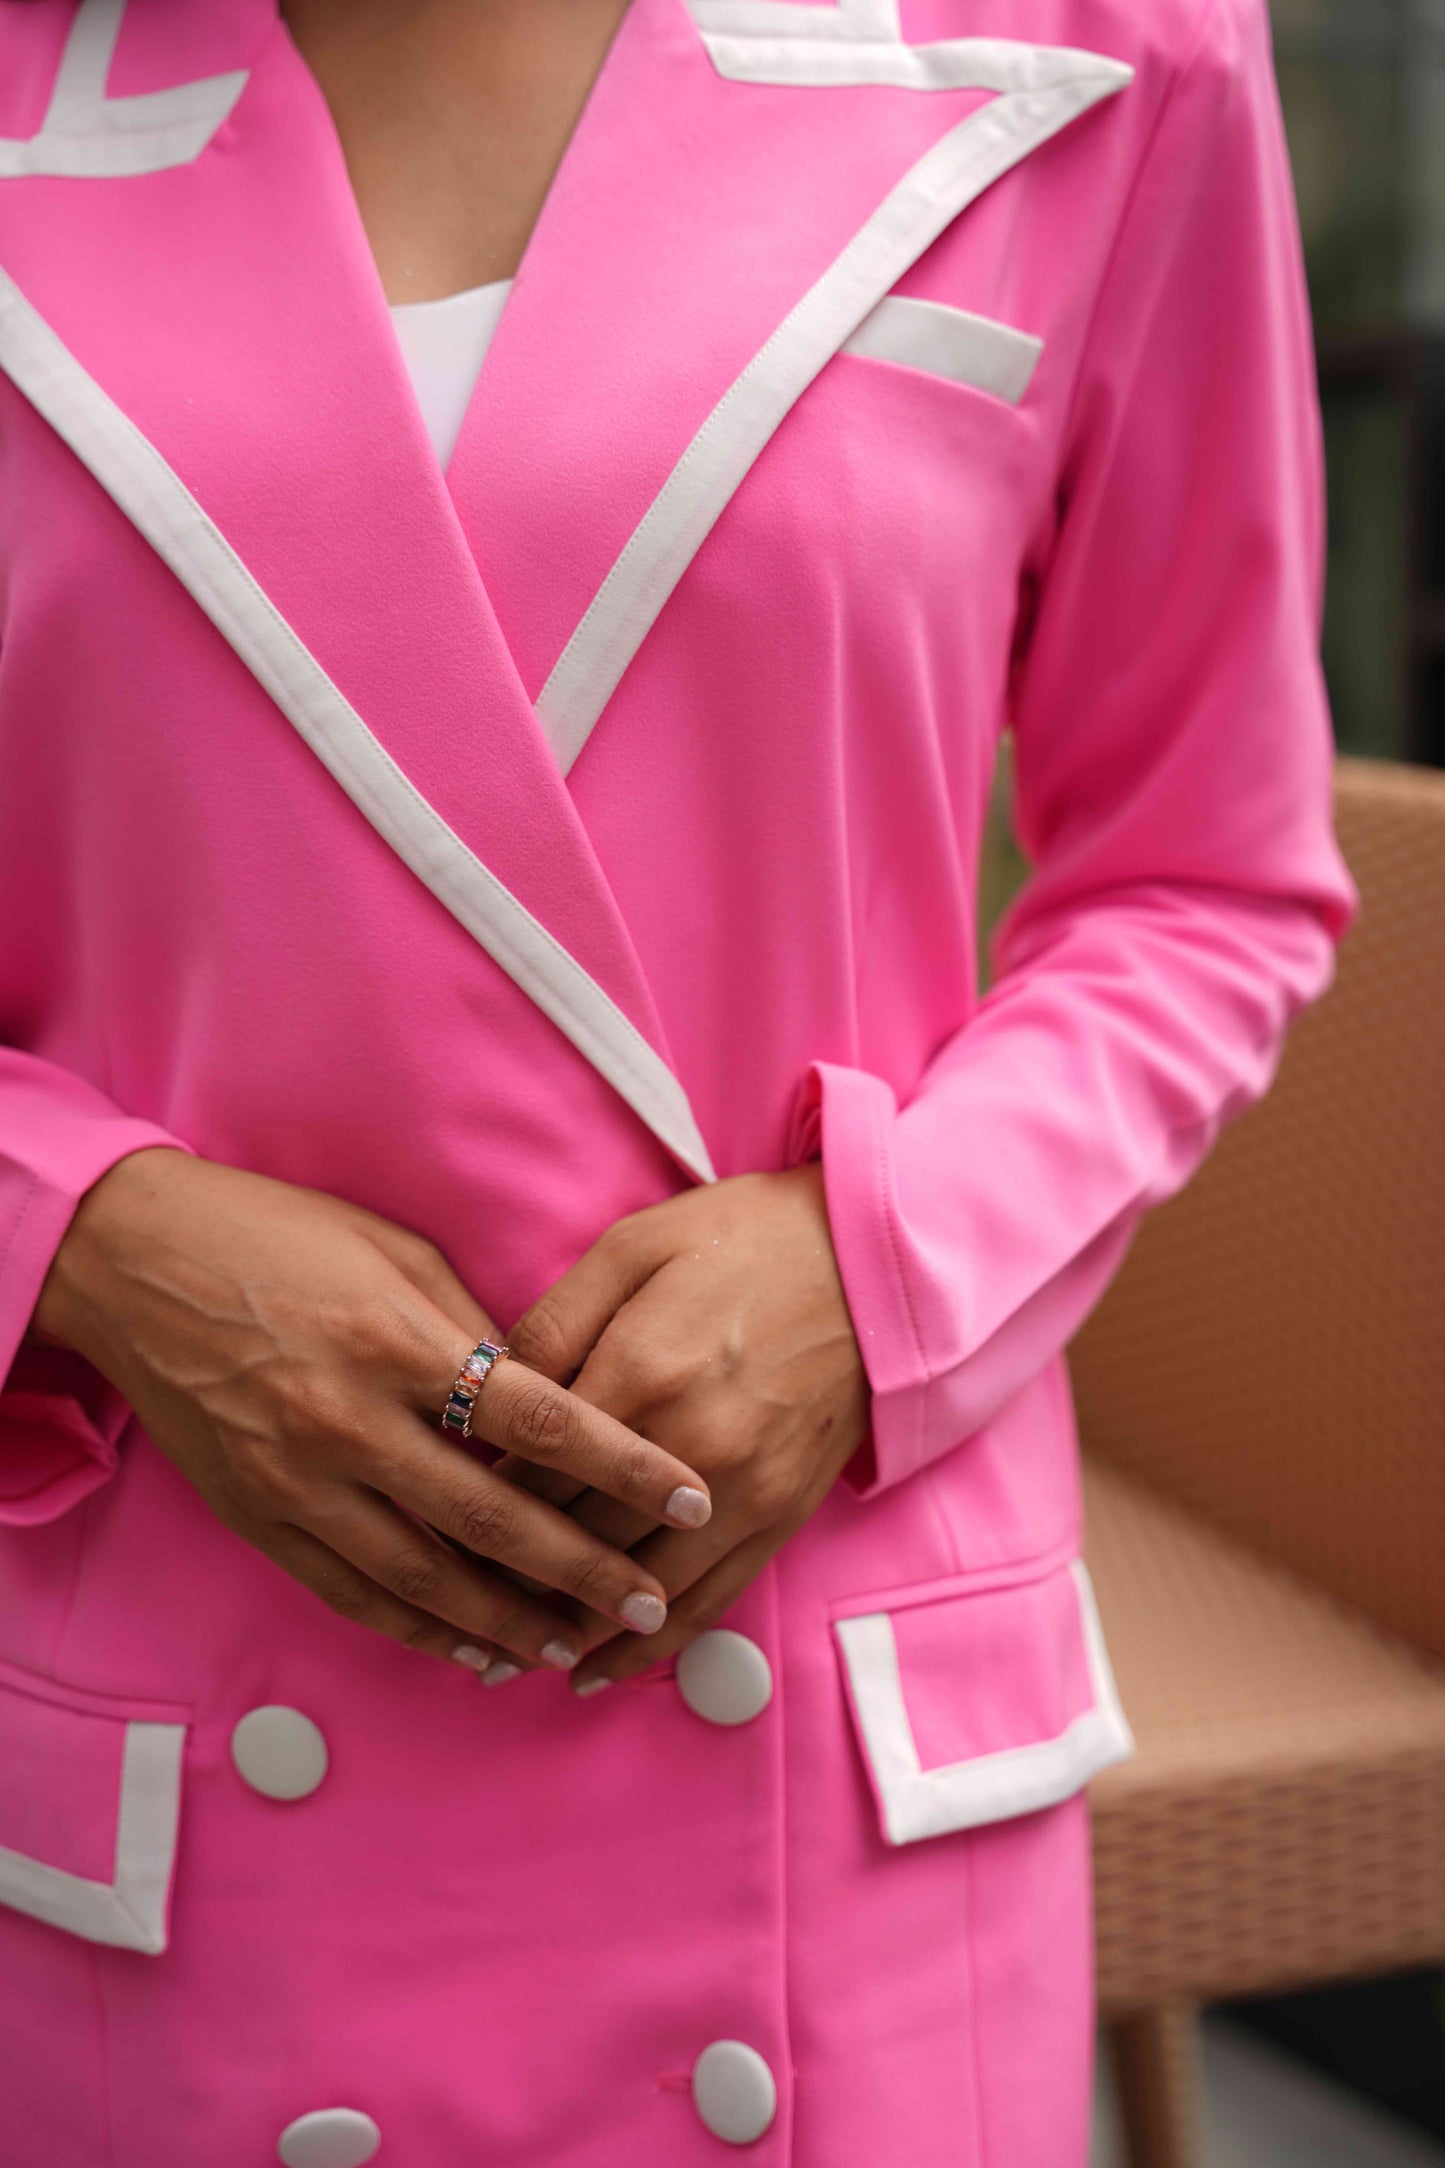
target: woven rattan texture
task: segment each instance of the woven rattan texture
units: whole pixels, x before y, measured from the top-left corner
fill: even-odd
[[[1090,1448],[1137,1472],[1437,1653],[1445,1655],[1445,775],[1390,765],[1341,761],[1337,802],[1340,839],[1363,897],[1362,916],[1344,945],[1335,988],[1294,1026],[1275,1087],[1263,1104],[1230,1126],[1186,1192],[1148,1217],[1116,1282],[1070,1352],[1082,1430]]]
[[[1105,2015],[1178,1996],[1197,2000],[1445,1958],[1445,1668],[1113,1467],[1091,1463],[1086,1470],[1087,1551],[1120,1691],[1140,1748],[1136,1760],[1105,1773],[1093,1787],[1099,1989]]]

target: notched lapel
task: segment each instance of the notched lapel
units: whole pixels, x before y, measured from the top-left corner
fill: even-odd
[[[661,1026],[621,915],[524,692],[468,552],[410,390],[325,105],[268,0],[250,0],[244,92],[198,155],[123,178],[0,180],[0,363],[166,560],[363,814],[694,1175],[710,1174],[706,1148],[667,1060]],[[93,49],[60,88],[92,114],[104,97],[108,45],[99,68]],[[113,0],[86,0],[96,24]]]
[[[514,656],[561,767],[569,770],[679,578],[790,407],[896,281],[970,201],[1079,114],[1132,79],[1128,65],[1095,53],[983,37],[912,47],[901,40],[895,1],[634,0],[534,234],[453,460],[452,493]]]

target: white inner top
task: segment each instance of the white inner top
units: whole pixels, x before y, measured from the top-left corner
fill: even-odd
[[[423,417],[441,467],[447,467],[486,354],[513,281],[501,280],[436,300],[392,306],[390,314]]]

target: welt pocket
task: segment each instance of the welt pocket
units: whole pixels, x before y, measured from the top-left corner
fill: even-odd
[[[885,1841],[894,1845],[995,1823],[1054,1806],[1076,1794],[1102,1769],[1133,1754],[1133,1740],[1116,1691],[1087,1569],[1077,1560],[1053,1564],[1031,1577],[935,1585],[938,1591],[890,1590],[866,1611],[853,1604],[832,1622],[854,1725]]]
[[[1044,340],[1001,322],[949,305],[913,297],[889,294],[874,307],[840,349],[841,353],[888,362],[971,387],[1016,407],[1023,399],[1043,350]]]
[[[0,1664],[0,1903],[88,1941],[155,1954],[164,1951],[179,1820],[183,1755],[191,1712],[174,1704],[131,1700],[76,1688],[9,1664]]]

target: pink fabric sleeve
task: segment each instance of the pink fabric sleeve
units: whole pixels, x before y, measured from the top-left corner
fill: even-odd
[[[82,1195],[115,1163],[136,1149],[178,1142],[150,1122],[129,1118],[88,1084],[48,1062],[10,1048],[0,1048],[0,1380],[0,1523],[35,1524],[54,1518],[107,1479],[115,1465],[117,1442],[130,1412],[119,1395],[83,1360],[25,1343],[25,1336],[46,1274]]]
[[[1075,386],[1054,527],[1011,683],[1019,831],[1033,874],[994,937],[995,982],[972,1020],[940,1049],[905,1106],[877,1076],[820,1063],[804,1084],[796,1135],[816,1126],[839,1261],[874,1395],[874,1464],[849,1471],[865,1493],[898,1482],[981,1429],[1067,1342],[1109,1283],[1143,1211],[1182,1187],[1229,1118],[1266,1092],[1291,1018],[1324,990],[1358,901],[1332,836],[1330,727],[1317,652],[1322,563],[1322,454],[1306,291],[1263,0],[1219,0],[1169,91],[1122,220]]]

